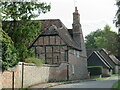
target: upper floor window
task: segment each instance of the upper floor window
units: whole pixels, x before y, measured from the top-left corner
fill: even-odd
[[[80,52],[75,50],[74,51],[74,55],[76,55],[79,59],[80,55]]]
[[[74,55],[76,55],[76,50],[74,50]]]
[[[80,55],[80,52],[78,50],[77,52],[77,56],[79,59]]]

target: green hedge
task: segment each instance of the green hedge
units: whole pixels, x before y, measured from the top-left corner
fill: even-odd
[[[88,72],[90,72],[90,75],[98,75],[102,74],[102,67],[100,66],[88,66]]]
[[[24,62],[29,63],[33,63],[37,65],[38,66],[42,66],[40,65],[44,64],[44,59],[40,59],[33,57],[29,57],[31,58],[26,58]]]

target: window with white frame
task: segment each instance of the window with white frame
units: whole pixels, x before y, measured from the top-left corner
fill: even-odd
[[[75,55],[79,58],[80,57],[80,53],[81,52],[77,51],[77,55]]]
[[[74,55],[76,55],[76,50],[74,50]]]

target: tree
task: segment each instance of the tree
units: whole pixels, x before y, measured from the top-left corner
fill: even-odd
[[[50,5],[48,5],[45,3],[38,2],[37,0],[34,2],[9,2],[11,1],[4,2],[0,2],[0,6],[2,9],[2,20],[10,20],[10,19],[14,21],[21,20],[31,20],[33,18],[38,17],[41,13],[45,13],[51,10],[49,9],[51,8]]]
[[[19,58],[23,59],[29,56],[29,54],[31,50],[28,50],[27,45],[28,47],[28,44],[32,42],[32,41],[38,33],[40,28],[40,22],[38,21],[16,21],[15,26],[13,26],[14,24],[14,22],[6,22],[8,21],[2,23],[3,25],[3,27],[2,27],[4,31],[8,33],[8,34],[11,38],[14,43],[14,44],[16,48],[19,53]],[[10,28],[12,32],[9,32]]]
[[[0,69],[1,67],[3,71],[4,70],[8,69],[8,68],[13,66],[18,62],[19,58],[17,57],[18,55],[17,50],[15,49],[13,41],[11,39],[6,32],[3,31],[2,28],[0,28],[0,46],[2,46],[2,48],[0,50],[0,55],[2,50],[2,57],[0,59]],[[1,23],[0,22],[0,27],[1,27]],[[2,40],[2,44],[1,42]]]
[[[118,9],[115,16],[116,18],[114,21],[114,22],[117,28],[118,27],[120,26],[120,1],[118,0],[117,0],[116,4],[118,7]]]
[[[118,52],[117,56],[119,59],[120,61],[120,1],[118,0],[117,0],[116,4],[118,7],[118,9],[116,13],[114,22],[116,26],[118,29],[117,42],[118,42],[117,46]]]
[[[27,46],[31,41],[32,43],[32,41],[38,33],[40,29],[40,21],[36,20],[31,20],[34,18],[38,17],[41,13],[45,13],[49,11],[51,7],[45,3],[37,2],[38,1],[34,2],[0,2],[0,6],[2,9],[2,25],[3,23],[2,27],[5,32],[8,33],[8,37],[9,35],[14,43],[15,47],[19,53],[19,57],[21,60],[29,56],[29,52],[32,50],[28,50]]]
[[[117,41],[117,33],[116,33],[112,31],[111,30],[110,26],[106,25],[104,28],[104,30],[101,30],[99,29],[91,33],[85,37],[86,39],[86,45],[87,49],[100,48],[105,48],[110,51],[111,51],[112,54],[117,55],[118,50],[117,47],[118,42]]]
[[[95,43],[95,37],[101,36],[102,34],[101,29],[99,29],[94,32],[92,32],[85,37],[86,41],[86,47],[87,49],[98,48],[96,44]]]

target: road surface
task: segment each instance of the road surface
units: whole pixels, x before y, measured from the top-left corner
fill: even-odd
[[[112,88],[112,84],[115,82],[119,79],[117,75],[116,77],[109,77],[110,78],[104,79],[104,80],[97,80],[95,81],[95,80],[90,80],[85,82],[80,82],[80,83],[64,84],[64,85],[55,86],[50,88],[56,88],[55,90],[57,90],[57,87],[59,89],[59,88],[101,88],[102,89],[102,88],[106,88],[106,89],[109,88],[109,89]],[[49,90],[51,89],[49,88]],[[54,89],[53,89],[54,90]],[[86,89],[85,90],[86,90]]]

